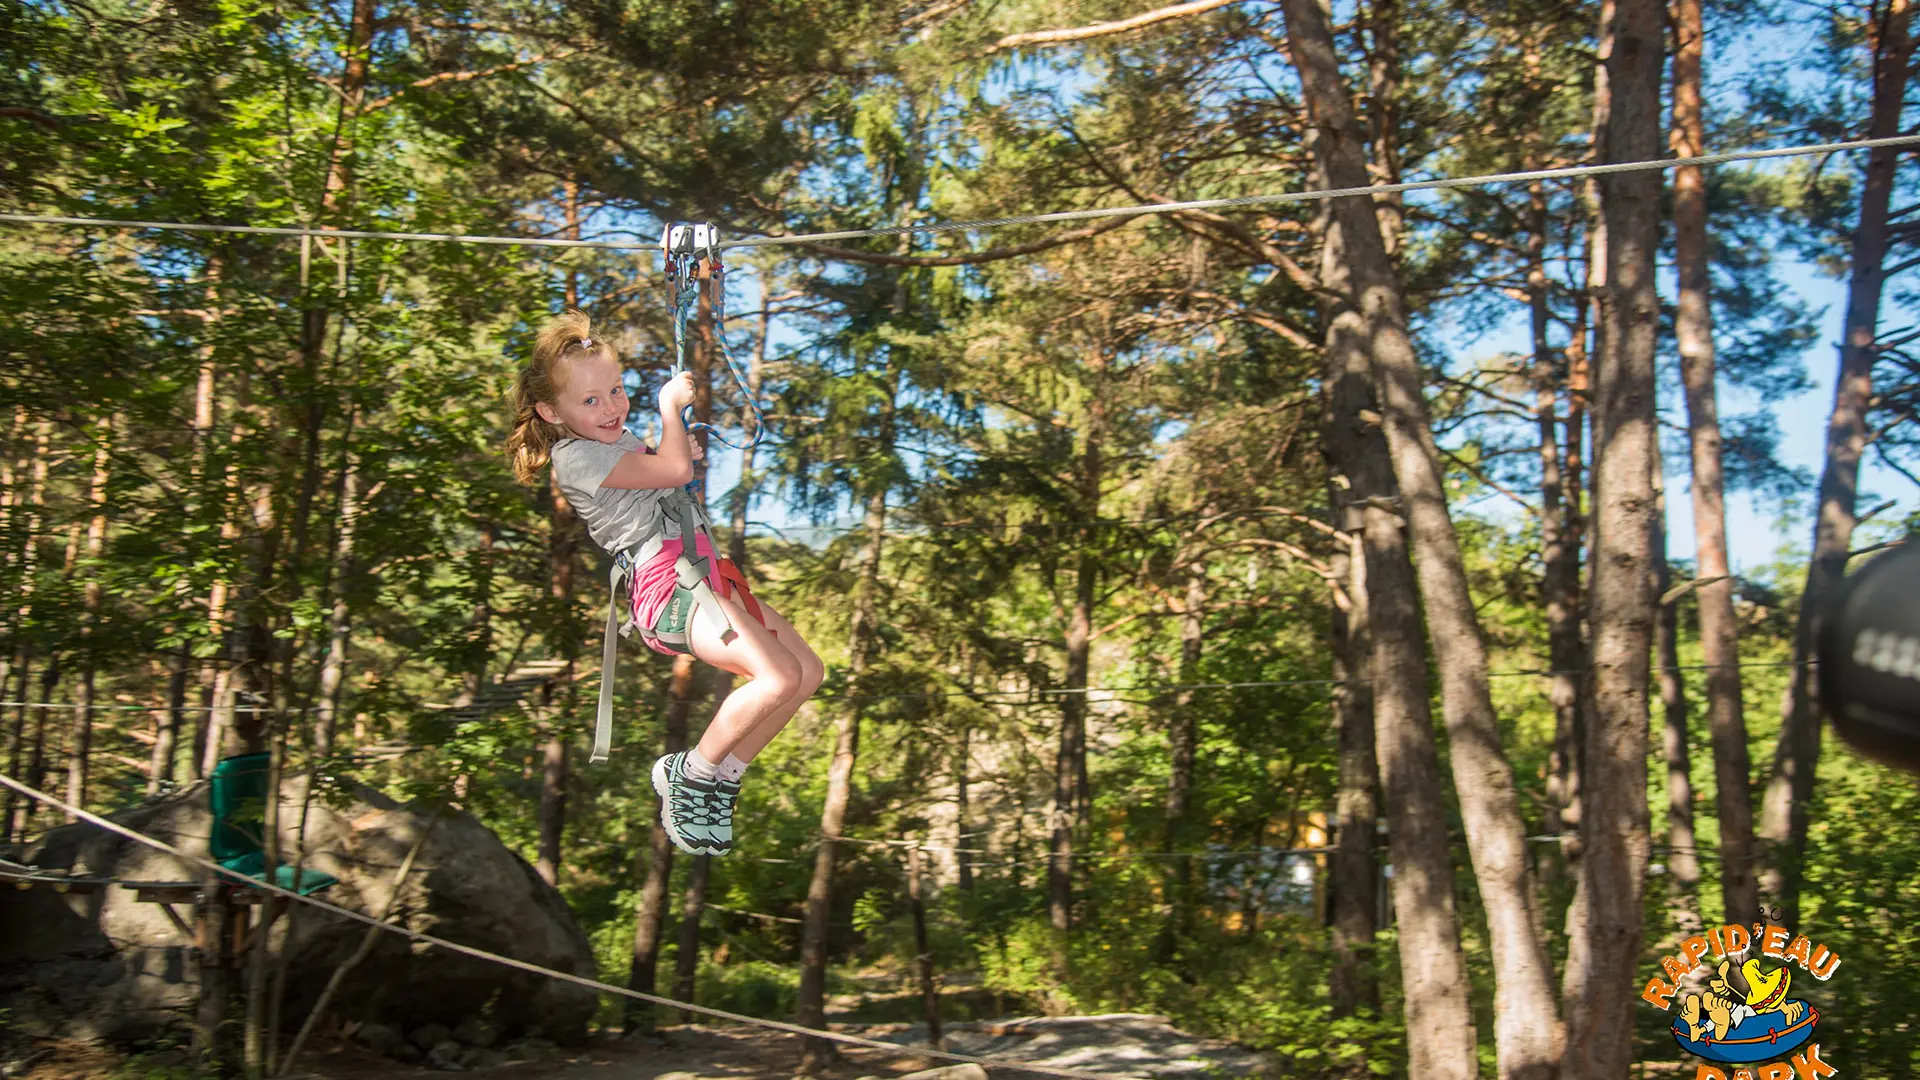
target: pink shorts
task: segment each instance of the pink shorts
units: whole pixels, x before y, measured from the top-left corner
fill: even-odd
[[[660,551],[646,563],[635,567],[628,584],[631,617],[634,625],[652,630],[672,600],[678,587],[675,563],[684,550],[683,539],[674,538],[665,540]],[[695,556],[709,559],[707,583],[716,596],[725,597],[731,594],[755,620],[765,624],[758,603],[748,590],[743,577],[731,561],[718,556],[705,534],[695,534]],[[664,655],[675,656],[679,650],[643,632],[642,636],[649,648]]]

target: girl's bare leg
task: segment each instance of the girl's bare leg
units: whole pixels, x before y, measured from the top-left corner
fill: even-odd
[[[787,650],[800,667],[801,677],[795,693],[758,723],[728,751],[739,761],[749,762],[779,734],[802,705],[817,691],[825,676],[824,664],[796,630],[776,611],[762,600],[760,608],[767,629],[774,631],[776,642]]]
[[[781,723],[792,714],[787,703],[799,697],[803,684],[802,664],[774,636],[731,600],[716,597],[737,634],[730,643],[721,643],[725,624],[703,604],[696,608],[688,626],[689,648],[697,659],[745,677],[747,681],[728,694],[696,747],[702,759],[718,764],[755,730],[784,711]]]

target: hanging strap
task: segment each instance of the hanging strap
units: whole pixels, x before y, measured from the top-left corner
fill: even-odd
[[[609,607],[603,635],[603,650],[594,740],[590,754],[590,763],[601,763],[608,759],[612,735],[613,700],[619,640],[631,627],[622,623],[619,615],[621,578],[631,572],[633,563],[625,553],[619,553],[615,558],[609,573]]]

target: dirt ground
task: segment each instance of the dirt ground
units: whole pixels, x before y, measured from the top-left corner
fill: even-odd
[[[653,1035],[631,1037],[597,1036],[581,1047],[563,1048],[555,1061],[505,1064],[476,1072],[503,1080],[786,1080],[796,1074],[801,1042],[796,1036],[750,1028],[685,1026],[661,1029]],[[320,1080],[399,1080],[446,1074],[424,1066],[404,1066],[349,1044],[337,1044],[301,1061],[299,1070]],[[888,1076],[918,1070],[938,1063],[913,1055],[891,1054],[880,1051],[843,1047],[839,1064],[813,1074],[824,1080],[852,1080],[867,1076]]]
[[[796,1074],[800,1040],[782,1033],[742,1028],[666,1028],[653,1035],[628,1038],[601,1035],[578,1047],[562,1048],[552,1061],[509,1063],[475,1072],[499,1080],[787,1080]],[[9,1075],[29,1080],[184,1080],[189,1075],[174,1056],[162,1054],[129,1059],[103,1049],[76,1043],[55,1043],[43,1047],[22,1072]],[[303,1054],[295,1076],[309,1080],[412,1080],[450,1074],[428,1067],[401,1064],[338,1040]],[[843,1047],[840,1062],[812,1074],[822,1080],[843,1080],[897,1075],[941,1064],[912,1054]]]

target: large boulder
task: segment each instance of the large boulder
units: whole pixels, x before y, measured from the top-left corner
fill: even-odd
[[[0,889],[0,1013],[18,1030],[120,1042],[135,1041],[190,1019],[198,990],[199,966],[190,941],[160,904],[138,902],[135,891],[115,886],[86,893]],[[441,810],[417,858],[390,919],[415,930],[559,971],[594,977],[591,947],[559,894],[481,823],[463,812]],[[451,1028],[477,1020],[505,1036],[537,1036],[564,1042],[581,1038],[597,1006],[597,995],[585,988],[382,933],[371,953],[349,976],[330,1007],[340,1018],[411,1030],[435,1023]],[[306,809],[307,865],[340,879],[320,897],[338,906],[376,915],[387,906],[398,868],[434,815],[358,785],[313,801]],[[308,906],[296,906],[292,917],[277,920],[268,947],[290,959],[283,1015],[296,1028],[335,970],[357,950],[368,927]],[[54,829],[24,856],[33,865],[97,878],[175,882],[197,880],[198,869],[144,845],[83,823]],[[118,814],[114,821],[203,857],[212,825],[206,787],[201,785]],[[291,853],[302,812],[304,780],[291,776],[282,788],[283,849]],[[190,925],[193,912],[178,904],[173,910]]]

